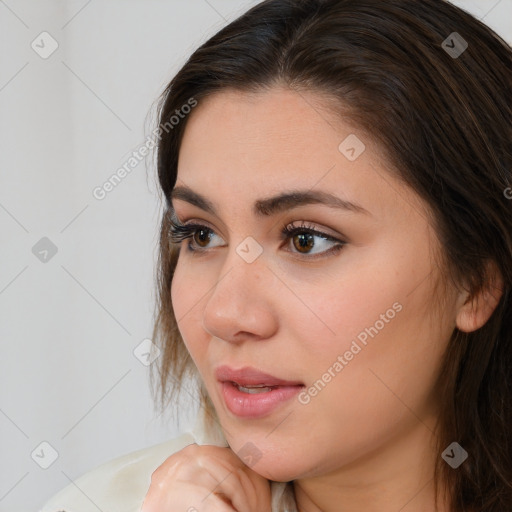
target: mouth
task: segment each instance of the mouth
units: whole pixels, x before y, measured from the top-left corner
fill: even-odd
[[[290,381],[282,379],[248,366],[242,368],[237,370],[224,365],[218,367],[215,372],[217,379],[221,382],[231,382],[237,385],[247,388],[270,387],[268,388],[276,387],[305,385],[299,381]]]
[[[249,418],[260,418],[268,415],[287,402],[305,386],[302,382],[281,379],[251,367],[244,367],[238,370],[225,366],[220,366],[215,373],[221,387],[221,392],[225,403],[230,412],[238,417]]]
[[[277,388],[279,386],[269,386],[271,387],[264,385],[243,386],[235,382],[230,382],[232,385],[236,387],[239,391],[251,394],[258,394],[260,393],[272,391],[272,390]]]

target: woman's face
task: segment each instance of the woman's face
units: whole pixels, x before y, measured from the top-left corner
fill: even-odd
[[[213,208],[210,212],[176,194],[172,202],[179,222],[200,224],[193,237],[183,241],[172,285],[172,300],[181,335],[203,379],[231,448],[251,457],[253,470],[270,479],[284,481],[324,474],[363,464],[375,455],[393,457],[405,439],[426,440],[436,420],[436,400],[432,392],[445,345],[455,325],[455,293],[445,291],[442,314],[433,289],[440,272],[432,256],[439,247],[421,199],[393,177],[380,149],[367,135],[322,109],[321,96],[277,88],[257,94],[223,91],[200,102],[189,118],[180,152],[176,188],[186,187],[206,199]],[[233,388],[228,375],[218,377],[216,370],[225,365],[235,370],[251,367],[297,385],[254,393]],[[318,202],[284,201],[267,202],[270,197],[293,193],[334,195],[339,205]],[[285,239],[281,233],[283,226],[302,229]],[[272,384],[258,377],[251,384]]]

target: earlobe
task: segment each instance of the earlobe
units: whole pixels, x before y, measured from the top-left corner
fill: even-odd
[[[500,300],[503,293],[503,280],[498,268],[494,262],[488,262],[488,280],[482,289],[472,296],[467,290],[461,292],[460,297],[461,306],[458,308],[456,320],[457,327],[460,331],[467,332],[471,332],[476,330],[483,326],[488,320],[496,308]]]

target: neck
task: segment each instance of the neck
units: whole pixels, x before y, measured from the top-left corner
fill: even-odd
[[[434,467],[436,454],[433,433],[424,424],[418,423],[407,435],[398,437],[384,447],[334,471],[326,474],[295,480],[294,485],[295,496],[299,512],[353,512],[357,511],[374,512],[451,512],[442,488],[437,496],[437,507],[434,478]]]

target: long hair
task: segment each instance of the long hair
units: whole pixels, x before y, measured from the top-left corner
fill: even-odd
[[[178,395],[186,378],[191,377],[199,393],[201,404],[215,426],[216,413],[180,335],[171,301],[171,284],[180,248],[169,242],[170,194],[176,182],[178,155],[190,108],[209,95],[229,88],[247,92],[265,90],[279,84],[294,90],[317,92],[363,130],[377,138],[399,178],[427,202],[433,213],[432,222],[442,247],[440,267],[454,283],[468,282],[472,296],[489,284],[488,262],[493,262],[503,278],[504,289],[499,302],[486,324],[471,333],[454,329],[446,349],[437,386],[441,410],[434,482],[443,482],[449,490],[452,511],[504,512],[512,507],[512,154],[512,51],[509,45],[487,26],[464,11],[443,0],[264,0],[230,23],[194,51],[163,92],[158,107],[161,135],[157,150],[158,181],[166,201],[161,221],[157,275],[158,292],[153,339],[162,352],[156,367],[160,402],[163,410]],[[471,455],[456,471],[442,460],[441,452],[455,440]],[[284,511],[283,501],[276,500],[275,510]]]

